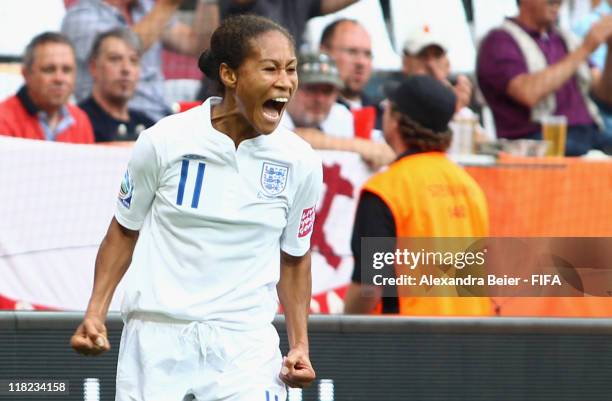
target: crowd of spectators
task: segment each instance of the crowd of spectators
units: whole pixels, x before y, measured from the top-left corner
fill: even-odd
[[[293,104],[307,104],[324,109],[333,98],[330,120],[309,125],[294,116],[288,118],[315,147],[347,150],[364,149],[354,143],[321,142],[311,135],[318,124],[329,125],[341,114],[346,118],[344,122],[334,122],[333,135],[382,142],[382,98],[373,99],[365,90],[373,75],[372,42],[368,28],[355,20],[344,18],[335,19],[323,29],[319,46],[311,51],[304,51],[304,30],[310,18],[335,12],[353,4],[357,0],[313,0],[297,2],[282,0],[197,0],[190,25],[176,16],[182,0],[80,0],[68,8],[61,25],[61,33],[47,32],[33,39],[26,51],[23,64],[24,87],[13,97],[4,101],[0,134],[70,142],[89,142],[91,137],[79,109],[68,102],[71,97],[86,111],[93,128],[95,141],[134,140],[137,134],[171,112],[170,106],[165,102],[161,50],[165,48],[188,55],[198,55],[207,48],[210,36],[223,18],[240,13],[255,13],[275,20],[288,28],[302,53],[326,54],[333,62],[342,84],[312,86],[306,76],[302,77],[303,86]],[[568,123],[566,155],[582,155],[594,148],[610,153],[612,148],[612,66],[608,68],[606,45],[612,35],[612,17],[608,16],[610,5],[607,0],[595,2],[592,11],[577,23],[574,30],[582,39],[556,26],[561,0],[517,0],[519,13],[485,36],[479,48],[475,73],[480,90],[492,112],[498,137],[510,139],[542,139],[540,120],[547,115],[566,115]],[[464,75],[452,76],[446,42],[426,25],[402,39],[402,72],[405,76],[430,75],[452,88],[457,99],[456,118],[478,118],[469,107],[474,104],[475,82]],[[48,68],[37,74],[38,62],[48,52],[55,58],[74,58],[74,66],[56,66],[62,73],[51,74]],[[390,161],[389,153],[376,144],[370,152],[360,151],[366,160],[379,159],[373,166],[377,167]],[[38,119],[37,133],[15,126],[28,120],[16,117],[19,110]],[[204,78],[200,96],[202,101],[214,92]],[[44,93],[44,75],[53,90]],[[301,107],[292,105],[288,114],[295,114]],[[50,108],[46,103],[61,104]]]

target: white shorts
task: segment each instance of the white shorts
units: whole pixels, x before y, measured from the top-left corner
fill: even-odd
[[[186,401],[190,400],[205,401],[286,401],[286,387],[278,377],[282,362],[278,334],[272,325],[252,331],[240,331],[224,329],[202,322],[181,321],[156,314],[131,314],[123,329],[119,352],[116,386],[116,401]]]

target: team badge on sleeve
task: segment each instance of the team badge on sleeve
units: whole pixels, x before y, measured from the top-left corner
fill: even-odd
[[[134,186],[133,181],[129,173],[129,170],[126,170],[121,184],[120,189],[118,196],[119,199],[125,208],[129,209],[131,205],[133,190]]]
[[[302,213],[298,233],[298,238],[302,238],[308,235],[312,232],[314,226],[315,218],[315,208],[311,207],[303,210]]]
[[[282,165],[265,162],[263,164],[261,176],[261,184],[264,191],[269,195],[276,195],[282,192],[286,185],[289,167]]]

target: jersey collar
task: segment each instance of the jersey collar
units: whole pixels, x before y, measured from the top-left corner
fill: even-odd
[[[228,135],[214,128],[212,124],[212,106],[219,104],[224,99],[221,97],[211,96],[202,105],[205,128],[206,132],[212,133],[213,137],[218,138],[225,142],[230,141],[234,147],[234,143]],[[243,140],[240,145],[241,146],[247,143],[252,144],[257,146],[261,146],[268,142],[273,137],[277,137],[280,133],[281,124],[280,122],[276,129],[272,133],[265,135],[259,135],[253,138]]]

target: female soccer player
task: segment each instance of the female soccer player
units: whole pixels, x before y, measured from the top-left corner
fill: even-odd
[[[212,36],[210,49],[200,57],[199,67],[222,86],[223,98],[211,97],[200,106],[183,113],[167,117],[140,135],[120,188],[117,210],[97,255],[93,292],[83,321],[71,339],[72,347],[82,354],[98,354],[110,349],[104,322],[114,290],[126,271],[126,289],[121,311],[125,322],[119,351],[116,400],[285,400],[285,385],[303,387],[316,378],[310,362],[306,327],[311,287],[309,243],[314,221],[314,209],[322,184],[322,163],[310,146],[293,133],[278,126],[281,116],[297,86],[296,59],[293,41],[285,29],[264,17],[238,16],[226,20]],[[271,323],[277,309],[277,294],[285,312],[290,349],[287,356],[281,359],[278,335]]]

